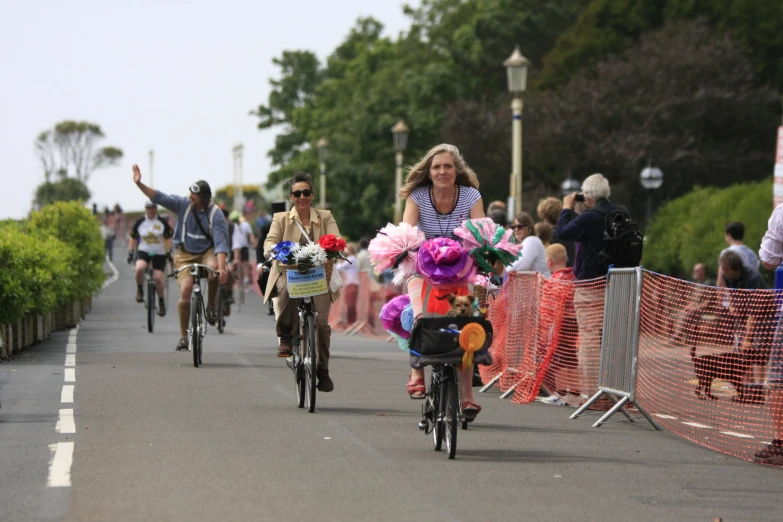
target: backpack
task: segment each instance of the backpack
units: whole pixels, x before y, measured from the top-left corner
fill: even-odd
[[[603,249],[599,252],[598,257],[606,267],[613,266],[617,268],[638,267],[642,257],[644,239],[637,225],[624,210],[612,210],[606,213],[598,212],[604,214],[605,226],[603,236],[605,244]]]

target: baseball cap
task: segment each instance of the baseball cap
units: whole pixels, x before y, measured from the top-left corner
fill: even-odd
[[[229,218],[232,221],[238,221],[241,215],[239,211],[235,210],[230,213]]]
[[[157,205],[150,200],[147,200],[144,205],[145,209],[148,208],[157,208]]]

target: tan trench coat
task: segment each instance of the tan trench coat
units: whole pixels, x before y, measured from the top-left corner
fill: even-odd
[[[297,209],[293,208],[289,211],[274,214],[269,232],[264,243],[264,252],[267,257],[274,246],[283,241],[299,242],[302,235],[301,231],[294,221],[299,219]],[[313,229],[313,241],[317,242],[321,236],[331,234],[341,238],[338,227],[330,211],[326,210],[318,210],[313,207],[310,212],[311,225]],[[264,298],[265,302],[276,295],[276,289],[277,281],[281,274],[279,262],[275,261],[272,268],[265,291]],[[335,293],[330,293],[332,302],[339,296],[339,292]]]

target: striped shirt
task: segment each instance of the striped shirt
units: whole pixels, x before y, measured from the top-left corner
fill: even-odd
[[[774,210],[768,222],[768,229],[762,241],[759,252],[759,256],[762,261],[770,265],[780,265],[783,260],[783,204],[779,204]]]
[[[454,210],[447,214],[441,214],[436,208],[432,200],[429,186],[421,186],[414,189],[410,194],[419,209],[419,216],[418,227],[425,235],[426,239],[431,239],[437,237],[446,237],[452,239],[457,239],[453,232],[458,227],[466,220],[470,218],[470,211],[473,206],[481,197],[479,191],[473,187],[460,185]]]

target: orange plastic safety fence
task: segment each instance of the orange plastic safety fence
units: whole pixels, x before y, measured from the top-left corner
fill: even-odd
[[[359,285],[346,286],[342,289],[339,297],[332,303],[328,321],[333,331],[339,332],[354,333],[383,338],[390,337],[384,329],[378,316],[383,305],[395,296],[400,294],[402,290],[391,283],[384,284],[378,282],[368,272],[359,272]]]
[[[730,290],[694,284],[650,272],[644,272],[638,362],[637,400],[661,424],[671,431],[701,445],[744,459],[753,460],[753,453],[772,440],[773,436],[769,399],[765,384],[777,319],[777,305],[782,294],[771,290]]]
[[[506,370],[505,357],[505,352],[507,336],[506,324],[507,310],[506,305],[508,301],[508,297],[510,285],[506,284],[502,288],[499,294],[494,298],[490,296],[488,299],[488,307],[486,317],[492,323],[493,331],[493,342],[489,349],[492,355],[493,362],[489,365],[479,366],[479,371],[483,382],[487,383]]]

